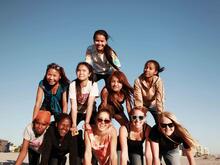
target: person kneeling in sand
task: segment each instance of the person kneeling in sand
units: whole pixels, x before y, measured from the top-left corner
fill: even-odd
[[[39,149],[42,143],[45,132],[49,125],[51,115],[49,111],[38,111],[36,118],[34,119],[32,123],[28,124],[25,129],[23,137],[23,143],[21,147],[21,150],[16,161],[15,165],[21,165],[27,154],[28,152],[29,164],[34,165],[38,165],[40,156]]]

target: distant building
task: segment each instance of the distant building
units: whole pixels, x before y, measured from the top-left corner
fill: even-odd
[[[0,152],[9,152],[9,148],[10,144],[7,140],[0,139]]]

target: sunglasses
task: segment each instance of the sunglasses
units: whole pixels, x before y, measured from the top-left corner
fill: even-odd
[[[168,126],[170,128],[174,127],[174,123],[167,123],[169,124],[164,123],[160,123],[160,125],[162,128],[166,128]]]
[[[97,122],[100,122],[98,123],[105,122],[103,123],[108,124],[112,121],[108,119],[105,119],[97,118]]]
[[[131,118],[131,120],[136,120],[141,121],[146,117],[142,116],[132,115]]]

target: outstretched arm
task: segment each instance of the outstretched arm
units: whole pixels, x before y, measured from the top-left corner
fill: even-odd
[[[139,78],[135,80],[134,85],[134,106],[141,106],[142,107],[143,106],[143,102],[142,89]]]
[[[111,135],[110,150],[110,164],[113,165],[117,165],[117,150],[116,152],[117,148],[117,132],[115,128],[113,127],[112,127],[111,131]]]
[[[152,150],[153,160],[154,165],[160,165],[159,150],[159,143],[152,141],[151,142],[151,146]]]
[[[23,161],[25,158],[27,154],[29,145],[29,141],[28,141],[24,139],[23,138],[23,142],[22,145],[21,150],[17,159],[15,165],[22,165]]]
[[[86,116],[85,123],[88,124],[90,123],[90,120],[92,115],[93,109],[93,105],[95,100],[95,96],[89,96],[87,108],[86,112]]]
[[[152,165],[153,161],[151,147],[151,142],[149,138],[150,129],[151,129],[149,125],[146,130],[145,135],[146,140],[145,141],[145,153],[146,165]]]
[[[36,98],[34,109],[33,114],[32,120],[34,120],[37,115],[37,114],[40,109],[42,103],[43,95],[44,93],[42,88],[40,87],[38,87]]]
[[[102,90],[100,96],[101,94],[101,102],[100,107],[106,107],[107,106],[108,92],[107,88],[105,86]]]
[[[86,130],[84,134],[85,147],[84,158],[83,164],[86,165],[91,165],[92,155],[92,148],[90,140],[88,135],[87,130]]]
[[[68,108],[67,95],[67,91],[65,91],[64,93],[63,91],[62,98],[62,104],[63,110],[62,108],[63,112],[63,113],[67,113],[68,112]]]
[[[121,126],[119,130],[119,140],[121,148],[120,163],[122,165],[127,165],[127,163],[129,160],[128,152],[127,139],[128,134],[127,130],[125,126]]]
[[[192,149],[186,149],[185,151],[189,164],[190,165],[196,165],[195,160],[194,158]]]

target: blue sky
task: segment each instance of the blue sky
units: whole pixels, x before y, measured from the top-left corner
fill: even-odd
[[[72,1],[52,1],[48,0],[30,1],[25,0],[18,1],[0,0],[0,52],[1,56],[0,65],[1,74],[0,89],[1,93],[0,114],[0,138],[9,140],[17,144],[22,143],[22,135],[24,128],[31,120],[36,94],[36,90],[39,82],[44,76],[47,64],[55,62],[64,67],[67,75],[72,81],[75,77],[75,70],[77,63],[84,60],[87,46],[91,44],[94,31],[98,29],[105,29],[110,35],[109,45],[115,49],[121,61],[122,69],[133,86],[134,80],[142,71],[145,62],[150,59],[157,59],[166,70],[160,74],[165,84],[166,98],[166,109],[174,113],[183,124],[200,143],[208,148],[213,153],[220,153],[220,133],[218,129],[220,112],[219,86],[220,82],[219,74],[220,66],[220,0],[170,1],[150,1],[146,0],[130,1],[101,1],[97,0],[76,2]],[[150,115],[148,119],[151,125],[152,121]],[[99,82],[100,91],[103,83]]]

